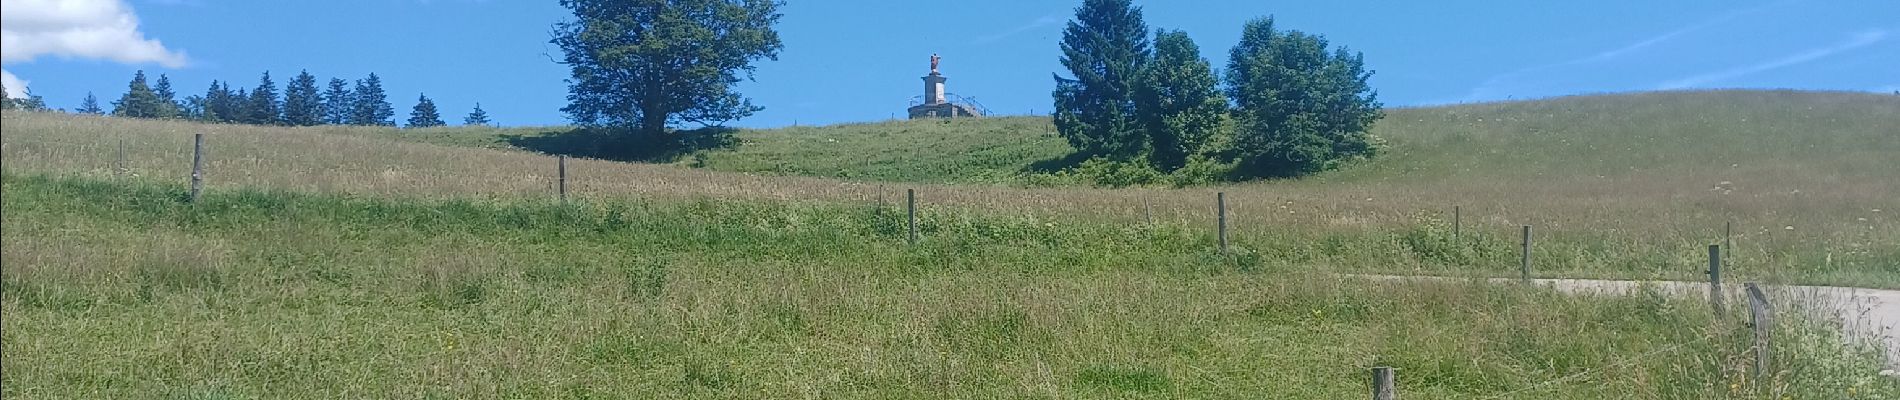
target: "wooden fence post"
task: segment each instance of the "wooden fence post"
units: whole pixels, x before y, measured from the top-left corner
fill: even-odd
[[[1530,267],[1532,239],[1532,225],[1522,225],[1522,231],[1521,254],[1520,266],[1521,270],[1521,279],[1528,283],[1531,279],[1531,272]]]
[[[195,204],[200,200],[203,183],[203,170],[204,156],[203,152],[204,140],[204,133],[194,134],[194,146],[190,190],[190,202]]]
[[[1375,367],[1372,371],[1372,396],[1373,400],[1397,400],[1398,396],[1394,369],[1390,367]]]
[[[129,170],[126,158],[126,140],[120,139],[117,154],[117,161],[114,172],[115,176],[124,176]]]
[[[1153,219],[1151,199],[1145,197],[1143,198],[1144,206],[1144,223],[1148,225],[1153,225]]]
[[[1452,234],[1455,242],[1460,238],[1461,230],[1461,206],[1454,206],[1453,219]]]
[[[914,189],[907,189],[908,228],[909,234],[909,243],[914,244],[918,241],[918,237],[916,213],[916,198]]]
[[[564,154],[558,157],[557,165],[558,173],[558,190],[560,199],[563,203],[567,201],[567,158]]]
[[[1723,291],[1721,276],[1721,268],[1722,264],[1721,249],[1721,245],[1710,245],[1708,248],[1708,271],[1710,282],[1710,299],[1715,312],[1719,315],[1725,310],[1725,298]]]
[[[1749,305],[1753,328],[1753,335],[1755,355],[1755,381],[1758,385],[1770,375],[1771,345],[1771,336],[1774,320],[1771,307],[1763,292],[1755,282],[1745,283],[1745,290],[1749,299]]]
[[[1217,192],[1217,198],[1218,220],[1218,235],[1220,251],[1223,255],[1228,254],[1228,238],[1227,217],[1224,192]]]

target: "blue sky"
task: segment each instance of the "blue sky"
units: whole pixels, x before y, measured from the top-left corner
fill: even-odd
[[[1245,20],[1274,14],[1283,28],[1313,32],[1365,53],[1375,87],[1390,107],[1532,98],[1589,93],[1698,88],[1784,88],[1900,92],[1900,2],[1883,0],[1735,0],[1523,2],[1457,0],[1425,2],[1355,1],[1322,2],[1213,0],[1209,1],[1140,1],[1151,27],[1187,30],[1213,62],[1222,65]],[[3,63],[11,92],[23,81],[55,107],[74,109],[89,90],[105,101],[118,97],[134,69],[170,75],[181,94],[200,94],[213,78],[251,87],[267,69],[280,85],[303,68],[320,77],[360,78],[373,71],[381,76],[402,119],[419,93],[427,93],[454,123],[478,101],[500,123],[511,126],[564,124],[565,68],[551,61],[560,51],[547,43],[551,25],[570,16],[555,0],[345,0],[323,1],[233,0],[0,0]],[[790,0],[779,28],[786,45],[778,61],[761,62],[755,79],[740,89],[768,110],[734,125],[757,127],[881,120],[901,114],[911,96],[919,96],[930,53],[942,53],[950,92],[975,98],[998,114],[1046,113],[1062,28],[1080,0],[917,2],[878,0]]]

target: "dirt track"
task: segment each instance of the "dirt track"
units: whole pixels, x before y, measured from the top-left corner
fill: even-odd
[[[1842,323],[1846,335],[1859,340],[1877,340],[1886,348],[1888,369],[1900,369],[1900,338],[1893,334],[1900,331],[1900,291],[1843,287],[1809,286],[1761,286],[1766,295],[1779,310],[1797,310],[1815,317],[1833,320]],[[1709,283],[1672,281],[1635,281],[1568,279],[1533,279],[1535,283],[1571,293],[1625,294],[1648,287],[1671,293],[1707,297],[1710,287]],[[1730,284],[1724,286],[1730,307],[1747,305],[1742,285]],[[1451,280],[1455,278],[1395,276],[1363,276],[1373,279],[1408,280]],[[1497,283],[1512,283],[1520,280],[1512,278],[1493,278],[1488,280]]]

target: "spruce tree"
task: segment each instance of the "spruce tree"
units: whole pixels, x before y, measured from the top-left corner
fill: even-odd
[[[412,110],[408,123],[408,128],[420,128],[441,126],[446,125],[440,118],[437,108],[433,102],[424,95],[419,96],[418,102]]]
[[[153,88],[154,92],[157,96],[158,102],[159,112],[156,118],[170,119],[179,117],[181,107],[178,104],[175,92],[167,75],[161,74]]]
[[[324,111],[315,77],[306,71],[302,71],[286,86],[284,100],[284,123],[293,126],[313,126],[323,123],[324,117]]]
[[[231,97],[229,91],[219,81],[213,80],[203,97],[202,109],[198,115],[200,121],[218,123],[229,122],[232,116],[230,106]]]
[[[136,72],[134,78],[128,85],[128,91],[117,101],[113,102],[114,108],[113,115],[118,116],[136,118],[159,118],[163,110],[157,95],[148,84],[142,70]]]
[[[1140,7],[1133,6],[1130,0],[1086,0],[1066,27],[1061,44],[1063,55],[1060,60],[1074,78],[1056,77],[1054,122],[1058,131],[1077,149],[1085,153],[1126,160],[1140,154],[1147,144],[1135,109],[1134,90],[1145,62],[1150,58],[1148,32]]]
[[[324,121],[329,124],[343,125],[351,123],[354,110],[354,100],[351,91],[348,86],[348,81],[338,78],[332,78],[328,84],[328,89],[323,95]]]
[[[94,93],[88,92],[81,105],[75,110],[82,114],[102,115],[106,112],[101,107]]]
[[[3,83],[0,83],[0,109],[12,109],[14,106],[14,102],[7,92]]]
[[[395,126],[393,106],[388,102],[379,77],[372,72],[366,79],[357,81],[355,89],[353,90],[354,104],[351,121],[352,125],[385,126]]]
[[[253,120],[252,113],[251,95],[248,89],[241,87],[228,94],[229,102],[229,116],[226,118],[233,123],[243,124]]]
[[[473,109],[464,120],[465,125],[476,126],[484,126],[492,123],[487,114],[478,102]]]
[[[1275,29],[1273,19],[1269,17],[1249,22],[1243,30],[1242,40],[1231,52],[1228,70],[1228,94],[1235,106],[1236,127],[1232,153],[1237,157],[1236,172],[1253,177],[1304,175],[1337,167],[1342,161],[1374,155],[1375,150],[1369,131],[1374,122],[1383,116],[1382,105],[1367,82],[1372,73],[1363,68],[1363,55],[1341,48],[1330,51],[1328,42],[1322,37],[1295,31],[1282,32]]]
[[[1203,152],[1205,143],[1217,133],[1222,126],[1227,107],[1210,62],[1201,56],[1200,49],[1185,32],[1162,30],[1156,33],[1154,44],[1154,58],[1148,65],[1136,90],[1136,99],[1143,126],[1149,138],[1149,160],[1158,171],[1173,171],[1185,165],[1189,156]]]
[[[283,123],[282,109],[275,84],[267,70],[262,76],[258,87],[254,88],[249,94],[247,116],[245,123],[260,125],[278,125]]]
[[[180,108],[179,113],[180,118],[196,121],[208,121],[206,113],[207,109],[206,99],[198,95],[191,95],[181,100],[179,104]]]

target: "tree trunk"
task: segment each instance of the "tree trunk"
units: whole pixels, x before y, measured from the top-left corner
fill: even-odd
[[[666,132],[666,122],[668,114],[657,107],[648,107],[642,111],[640,130],[643,135],[651,139],[664,139]]]

